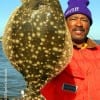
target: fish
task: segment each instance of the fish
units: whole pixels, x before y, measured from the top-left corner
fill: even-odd
[[[26,85],[25,91],[24,89],[25,94],[22,100],[45,100],[45,99],[40,92],[41,88],[42,88],[51,80],[59,74],[65,69],[71,58],[73,49],[71,37],[66,24],[61,5],[60,6],[59,0],[21,0],[22,4],[17,8],[13,12],[10,16],[5,28],[2,41],[3,50],[6,56],[10,62],[17,71],[21,73],[25,80],[27,87]]]

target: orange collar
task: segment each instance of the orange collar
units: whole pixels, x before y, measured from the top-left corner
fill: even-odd
[[[92,48],[96,48],[97,44],[95,41],[89,38],[87,38],[87,41],[83,44],[81,45],[83,46],[76,45],[78,44],[73,43],[73,47],[79,49]]]

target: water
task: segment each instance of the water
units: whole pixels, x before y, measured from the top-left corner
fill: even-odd
[[[21,89],[22,91],[25,87],[25,82],[21,74],[17,71],[16,72],[16,68],[15,70],[14,68],[7,59],[4,54],[2,49],[2,45],[0,41],[0,98],[3,97],[7,96],[10,97],[17,97],[21,95]]]
[[[6,95],[9,97],[16,97],[20,96],[21,89],[22,91],[25,87],[25,82],[22,76],[19,72],[15,71],[17,70],[15,69],[14,68],[7,59],[4,54],[2,49],[2,45],[0,41],[0,97],[4,97]],[[99,43],[100,43],[100,41],[95,41]]]

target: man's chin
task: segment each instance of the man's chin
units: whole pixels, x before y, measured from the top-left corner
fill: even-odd
[[[72,39],[73,42],[78,43],[82,43],[86,40],[83,38],[74,38],[76,39]]]

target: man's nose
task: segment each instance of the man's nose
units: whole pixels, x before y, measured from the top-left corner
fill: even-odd
[[[76,24],[78,26],[82,26],[83,25],[81,19],[77,19]]]

